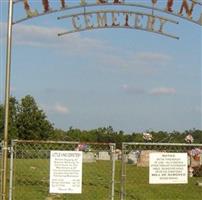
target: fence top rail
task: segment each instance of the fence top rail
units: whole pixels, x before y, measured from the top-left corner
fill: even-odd
[[[78,144],[81,142],[75,141],[49,141],[35,140],[12,140],[13,145],[15,143],[34,143],[37,144],[35,143],[42,144]]]
[[[197,144],[193,143],[195,144],[191,143],[193,144],[178,143],[143,143],[127,142],[123,142],[122,145],[138,145],[142,146],[140,145],[144,146],[142,145],[147,146],[176,146],[191,147],[202,147],[202,144]]]
[[[85,142],[81,141],[83,142],[75,141],[50,141],[46,140],[48,141],[36,140],[12,140],[13,145],[15,143],[31,143],[46,144],[84,144],[99,145],[105,145],[114,146],[117,144],[113,143],[105,143],[89,142]]]

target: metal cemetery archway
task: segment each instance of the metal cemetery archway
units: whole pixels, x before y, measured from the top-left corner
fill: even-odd
[[[146,1],[134,0],[132,4],[130,0],[79,0],[75,1],[67,0],[40,0],[40,7],[36,9],[35,6],[31,0],[9,0],[8,14],[7,35],[6,66],[5,91],[5,116],[4,131],[3,154],[3,166],[2,189],[2,199],[6,200],[7,198],[6,190],[7,170],[8,142],[8,127],[9,109],[10,87],[11,58],[12,42],[12,29],[13,25],[41,16],[59,12],[66,12],[65,15],[58,17],[59,20],[64,19],[69,20],[69,24],[68,31],[57,34],[60,36],[71,33],[88,30],[110,28],[121,28],[141,30],[154,33],[176,39],[178,39],[178,37],[166,31],[165,27],[169,24],[178,24],[178,21],[174,20],[170,17],[180,18],[196,24],[202,27],[202,14],[201,12],[202,0],[165,0],[163,3],[158,0],[148,0]],[[15,6],[19,6],[23,11],[24,16],[17,19],[13,19],[13,13]],[[176,2],[179,3],[180,7],[176,9]]]

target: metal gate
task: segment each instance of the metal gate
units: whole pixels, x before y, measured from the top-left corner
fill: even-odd
[[[202,185],[202,164],[199,158],[202,154],[198,155],[197,160],[195,157],[196,152],[202,152],[202,144],[183,144],[149,143],[122,143],[122,160],[121,195],[121,200],[185,200],[197,200],[201,199],[202,195],[202,187],[199,185]],[[154,152],[168,152],[177,153],[182,152],[187,153],[187,160],[189,168],[195,171],[190,172],[188,180],[188,184],[149,184],[149,154]]]
[[[90,143],[66,142],[44,141],[24,141],[16,140],[12,141],[10,167],[10,179],[9,200],[25,200],[29,199],[34,200],[66,200],[64,199],[73,200],[83,199],[94,200],[112,200],[115,198],[114,187],[115,165],[115,159],[114,155],[115,151],[115,144],[107,143],[99,144],[101,143]],[[79,150],[83,152],[82,194],[49,194],[49,179],[50,157],[50,151],[53,150],[70,151]]]

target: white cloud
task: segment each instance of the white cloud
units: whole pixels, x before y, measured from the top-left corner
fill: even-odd
[[[60,104],[56,104],[54,108],[55,112],[63,114],[68,114],[69,113],[69,109],[65,106]]]
[[[65,115],[70,113],[70,111],[68,107],[64,105],[63,105],[60,103],[55,103],[55,104],[51,106],[52,105],[45,105],[41,106],[47,111],[45,112],[52,113],[61,114]]]
[[[155,88],[150,91],[149,92],[150,95],[172,95],[176,94],[176,89],[174,88],[158,87],[160,88]]]
[[[19,45],[25,45],[35,47],[53,48],[53,49],[62,51],[67,50],[69,50],[68,53],[80,53],[93,50],[95,51],[97,48],[104,47],[106,44],[102,41],[86,37],[81,37],[79,33],[71,34],[67,36],[57,36],[58,33],[65,31],[65,29],[53,27],[49,28],[50,27],[44,27],[32,25],[27,26],[29,25],[18,24],[14,29],[14,42]]]
[[[168,55],[160,53],[154,52],[139,52],[141,53],[137,53],[135,57],[136,57],[137,60],[144,62],[157,62],[166,63],[171,60],[171,57]]]
[[[13,28],[13,40],[14,44],[19,45],[34,47],[47,48],[50,50],[64,54],[68,53],[68,55],[79,56],[80,58],[85,57],[89,54],[92,60],[96,60],[100,65],[109,67],[110,66],[114,66],[124,68],[138,69],[144,72],[153,72],[154,67],[159,66],[164,66],[168,64],[172,60],[171,56],[162,53],[154,52],[141,52],[135,53],[124,49],[124,55],[122,47],[114,47],[109,43],[102,39],[95,39],[88,37],[81,36],[80,33],[76,33],[58,37],[57,34],[67,30],[63,28],[51,27],[45,27],[33,25],[20,24],[16,24]],[[5,23],[1,23],[1,26],[6,27]],[[5,33],[1,37],[5,38]]]
[[[152,90],[146,90],[143,88],[137,87],[127,84],[123,84],[121,87],[121,89],[125,92],[129,94],[141,95],[144,94],[157,96],[160,95],[172,95],[176,94],[176,89],[174,88],[161,87],[150,89]]]
[[[127,84],[123,84],[121,87],[124,92],[131,94],[141,95],[146,93],[144,89],[142,88],[135,87]]]
[[[136,70],[136,74],[140,72],[146,74],[150,74],[158,72],[160,70],[164,67],[170,66],[170,62],[172,59],[172,57],[168,55],[156,52],[157,53],[150,53],[146,52],[136,53],[130,51],[124,50],[124,55],[120,48],[111,47],[110,45],[107,45],[101,48],[96,52],[96,49],[92,54],[95,60],[103,66],[116,66],[116,68],[120,68],[130,70]]]
[[[67,49],[74,52],[78,53],[83,51],[83,52],[97,48],[101,46],[105,46],[104,42],[102,41],[86,37],[81,37],[79,33],[71,34],[70,33],[68,36],[64,36],[60,37],[56,35],[59,33],[67,30],[63,28],[51,27],[45,27],[33,25],[17,24],[13,26],[13,40],[14,44],[35,47],[53,48],[57,48],[57,50],[62,50]],[[6,23],[0,23],[0,26],[5,30],[6,28]],[[5,33],[7,32],[3,31],[1,37],[5,39]]]

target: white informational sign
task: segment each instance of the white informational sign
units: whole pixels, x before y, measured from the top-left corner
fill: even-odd
[[[187,153],[150,153],[149,160],[149,183],[152,184],[184,184],[188,183],[188,164]]]
[[[82,191],[82,152],[78,151],[51,151],[50,158],[50,183],[49,192],[52,193],[81,193]]]

